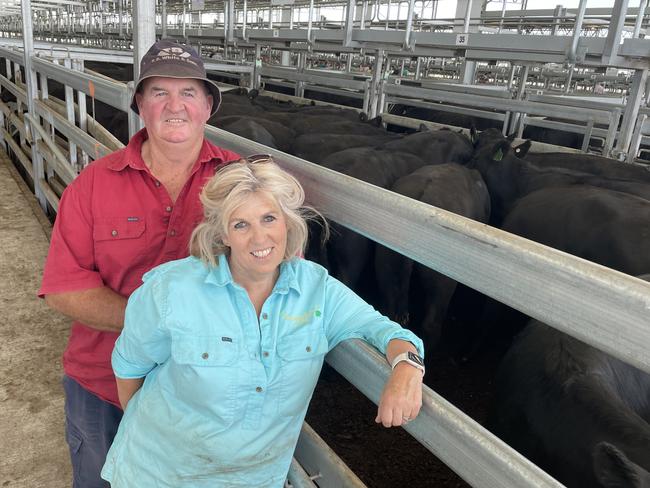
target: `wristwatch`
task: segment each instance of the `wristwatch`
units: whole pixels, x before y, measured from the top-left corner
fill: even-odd
[[[402,362],[406,362],[417,369],[421,371],[424,376],[425,370],[423,360],[420,356],[413,352],[409,351],[398,355],[392,360],[391,364],[391,368],[394,369],[398,363]]]

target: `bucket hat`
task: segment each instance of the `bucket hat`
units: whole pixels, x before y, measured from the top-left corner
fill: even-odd
[[[160,40],[155,42],[143,57],[140,63],[140,74],[131,103],[131,109],[140,114],[136,102],[136,95],[139,91],[144,80],[153,77],[162,77],[182,79],[186,78],[202,80],[213,98],[211,116],[216,112],[221,102],[221,95],[218,86],[212,81],[208,79],[203,62],[197,52],[190,46],[181,44],[168,40]]]

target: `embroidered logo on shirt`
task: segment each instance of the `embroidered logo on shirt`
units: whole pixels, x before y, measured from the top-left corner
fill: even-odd
[[[228,342],[232,343],[233,342],[232,338],[228,337],[223,337],[221,338],[222,342]]]
[[[127,217],[127,222],[137,222],[139,221],[139,217]]]
[[[288,321],[293,322],[297,325],[301,326],[306,324],[310,322],[313,317],[321,317],[321,312],[318,308],[313,308],[300,315],[289,315],[284,312],[281,312],[280,317],[284,320]]]

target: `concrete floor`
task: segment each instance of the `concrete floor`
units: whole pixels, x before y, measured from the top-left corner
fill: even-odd
[[[3,318],[0,328],[0,486],[12,488],[71,487],[71,471],[67,448],[64,438],[64,423],[61,356],[68,336],[69,320],[48,309],[43,301],[36,297],[49,240],[50,225],[30,191],[25,185],[4,152],[0,152],[0,309]]]

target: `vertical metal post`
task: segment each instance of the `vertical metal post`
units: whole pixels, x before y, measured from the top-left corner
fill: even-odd
[[[571,85],[574,69],[574,65],[570,64],[568,68],[567,78],[566,76],[565,83],[564,94],[568,94],[570,91]]]
[[[235,5],[234,0],[229,0],[226,2],[227,12],[227,40],[229,43],[233,42],[234,38],[235,11],[234,9]]]
[[[618,108],[613,111],[604,145],[603,151],[603,155],[607,157],[611,156],[614,157],[613,150],[614,143],[616,138],[617,128],[618,128],[621,115],[621,109]]]
[[[413,16],[414,10],[415,0],[409,0],[409,1],[406,26],[405,29],[404,48],[409,49],[411,46],[411,40],[412,26]]]
[[[463,29],[463,33],[469,33],[469,29],[471,17],[472,1],[473,0],[465,0],[467,1],[467,5],[465,15]]]
[[[637,122],[627,155],[626,162],[631,164],[636,159],[639,149],[641,141],[642,135],[642,130],[648,115],[643,114],[638,116]]]
[[[247,8],[247,0],[244,0],[243,3],[242,24],[242,39],[247,40],[246,34],[247,18],[248,13]]]
[[[370,119],[377,117],[379,97],[379,86],[382,81],[385,68],[384,59],[384,49],[377,49],[375,57],[375,62],[373,68],[371,84],[369,88],[369,100],[368,115]]]
[[[345,27],[345,34],[344,39],[343,46],[348,47],[351,45],[352,38],[352,34],[356,4],[355,0],[348,0],[346,8]]]
[[[252,81],[253,88],[259,90],[261,86],[261,70],[262,66],[261,53],[261,45],[256,43],[255,48],[255,55],[254,68],[252,76],[253,80]]]
[[[75,125],[76,125],[74,91],[72,87],[66,85],[64,90],[65,94],[66,115],[68,121]],[[69,153],[69,162],[73,168],[77,168],[77,148],[75,143],[70,141],[68,145]],[[73,65],[73,61],[69,58],[65,58],[63,62],[66,68],[72,69]]]
[[[505,17],[506,8],[507,4],[506,0],[502,0],[502,5],[501,16],[499,25],[498,29],[498,33],[502,33],[501,32],[503,28]]]
[[[311,33],[312,35],[312,22],[314,6],[314,0],[310,0],[309,7],[308,19],[307,34],[307,39],[310,44],[312,40]]]
[[[81,91],[77,91],[77,102],[79,114],[78,121],[79,119],[79,126],[83,131],[87,132],[87,113],[86,94]],[[84,60],[73,60],[72,68],[83,73],[84,70]],[[88,156],[86,152],[82,151],[82,155],[81,168],[85,168],[89,162]],[[92,113],[94,118],[97,124],[96,113]]]
[[[604,48],[601,63],[608,66],[614,59],[617,56],[625,21],[628,4],[628,0],[615,0],[614,6],[612,8],[612,13]]]
[[[505,120],[502,132],[505,135],[516,132],[520,138],[522,133],[523,133],[526,114],[516,113],[512,113],[509,118],[510,120]],[[530,68],[529,65],[524,65],[520,72],[519,83],[516,96],[517,101],[524,99],[526,83]]]
[[[26,81],[26,89],[28,112],[35,120],[38,120],[35,110],[35,100],[37,97],[37,84],[35,72],[32,67],[32,62],[31,58],[34,51],[31,0],[21,0],[21,8],[23,28],[23,35],[24,61]],[[43,158],[36,149],[38,137],[38,132],[30,125],[32,142],[31,142],[33,181],[35,195],[43,209],[47,210],[47,201],[44,193],[41,187],[41,180],[45,178]]]
[[[366,17],[368,4],[367,0],[363,0],[362,5],[359,30],[364,30],[365,28],[365,19]]]
[[[638,38],[642,25],[643,19],[645,15],[645,10],[648,4],[648,0],[640,0],[637,16],[634,27],[632,37],[634,38]]]
[[[161,38],[166,40],[167,36],[167,9],[166,0],[161,0]]]
[[[306,62],[306,52],[301,50],[298,54],[297,73],[304,73]],[[295,88],[295,96],[302,98],[304,97],[304,81],[297,81]]]
[[[183,0],[182,19],[182,37],[185,38],[186,36],[186,2],[187,1]]]
[[[390,13],[391,7],[391,0],[387,0],[387,9],[385,26],[385,30],[388,30],[389,28]]]
[[[571,47],[568,57],[569,63],[573,64],[576,62],[577,52],[583,22],[586,8],[587,0],[580,0],[577,16],[575,21]]]
[[[416,60],[416,67],[414,80],[420,80],[421,78],[422,58],[421,56],[418,56]]]
[[[629,148],[635,121],[636,121],[641,103],[643,98],[643,93],[648,77],[648,70],[644,69],[635,71],[632,77],[632,84],[626,104],[622,122],[621,124],[619,136],[617,140],[616,149],[617,153],[626,153]]]
[[[135,0],[133,3],[132,13],[133,17],[133,41],[134,47],[133,52],[134,58],[133,62],[134,70],[134,78],[136,81],[139,77],[140,61],[148,49],[156,41],[155,32],[155,0]],[[129,110],[129,132],[131,137],[142,126],[142,121],[133,112]]]

